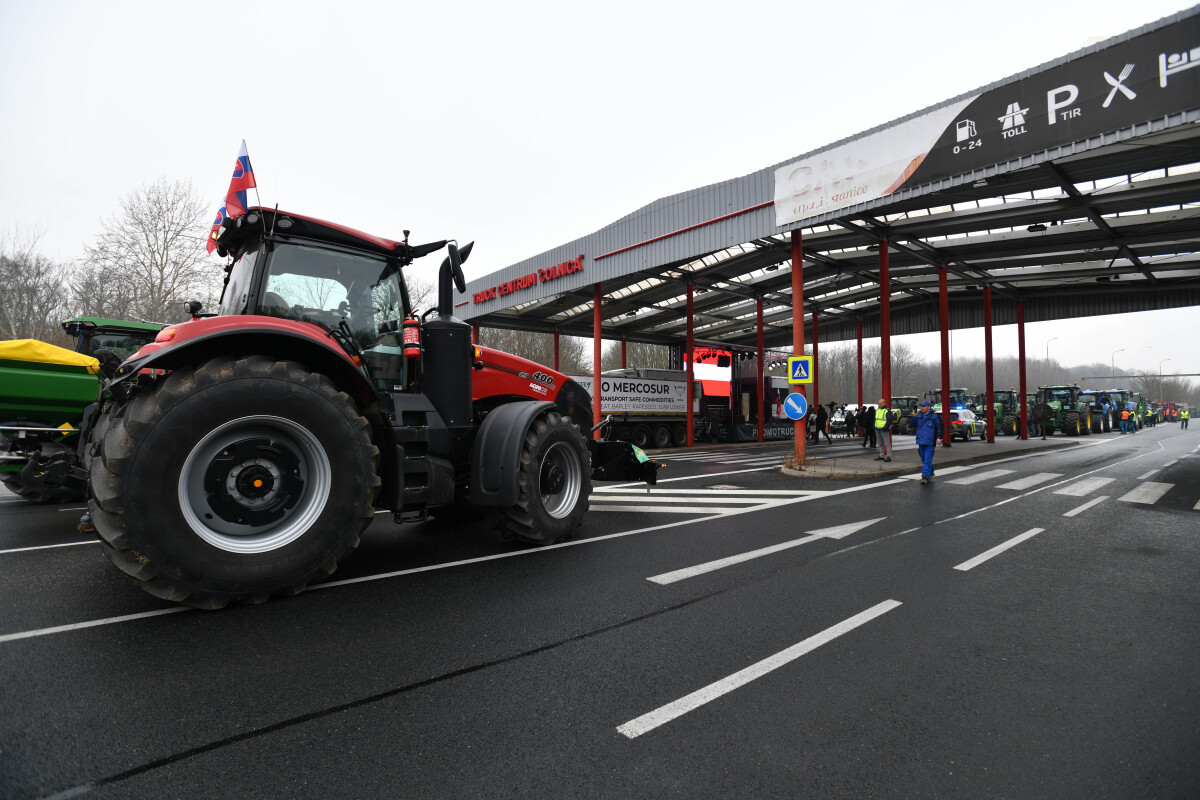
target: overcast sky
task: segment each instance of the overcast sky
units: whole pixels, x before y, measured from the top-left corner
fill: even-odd
[[[0,1],[0,230],[39,233],[42,252],[62,261],[78,258],[124,195],[158,176],[187,180],[216,207],[224,196],[239,142],[246,139],[264,204],[329,219],[388,238],[477,240],[467,277],[482,275],[596,230],[658,197],[746,174],[976,88],[1194,5],[1173,0],[817,3],[803,2],[408,3],[248,2],[240,4]],[[1167,357],[1166,371],[1200,372],[1200,308],[1106,318],[1126,346],[1117,366],[1151,368]],[[1094,320],[1028,325],[1031,356],[1052,336],[1051,355],[1107,361],[1113,347],[1097,350]],[[936,335],[900,338],[936,357]],[[982,334],[959,332],[955,352],[968,353]]]

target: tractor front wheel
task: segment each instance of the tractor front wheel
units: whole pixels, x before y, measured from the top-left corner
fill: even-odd
[[[98,430],[90,466],[91,516],[107,557],[154,595],[199,608],[216,609],[232,601],[262,602],[274,594],[298,594],[310,582],[333,573],[340,559],[358,546],[359,535],[373,517],[372,502],[379,486],[377,474],[378,449],[370,441],[368,425],[350,398],[327,379],[296,364],[255,356],[218,358],[196,367],[182,367],[153,387],[145,387],[123,406],[107,409]]]
[[[520,461],[518,504],[501,511],[500,528],[518,540],[538,544],[552,544],[568,538],[581,524],[588,507],[591,488],[590,461],[585,442],[578,429],[556,412],[550,411],[536,418],[524,439]]]

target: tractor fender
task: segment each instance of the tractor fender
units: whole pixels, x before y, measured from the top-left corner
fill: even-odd
[[[536,418],[541,414],[555,409],[555,403],[547,401],[518,401],[497,406],[486,416],[475,438],[471,461],[470,498],[472,503],[481,506],[508,507],[517,503],[519,492],[518,482],[523,441]]]
[[[295,361],[314,371],[328,376],[339,389],[346,392],[364,408],[376,398],[377,393],[361,369],[355,366],[331,338],[328,344],[306,332],[271,326],[246,326],[212,331],[187,338],[143,355],[141,350],[122,365],[117,376],[106,384],[106,389],[110,389],[128,381],[145,369],[170,371],[188,364],[193,364],[223,355],[266,355],[280,360]]]

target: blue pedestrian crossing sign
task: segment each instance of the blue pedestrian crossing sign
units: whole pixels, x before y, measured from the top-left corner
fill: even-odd
[[[812,362],[813,358],[810,354],[802,356],[792,356],[788,357],[788,369],[789,375],[788,380],[789,384],[811,384],[813,381],[813,366]]]
[[[787,397],[783,404],[784,412],[790,419],[798,421],[804,418],[808,409],[805,395],[798,393],[791,393]]]

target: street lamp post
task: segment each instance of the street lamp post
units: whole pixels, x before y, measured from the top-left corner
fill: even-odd
[[[1124,352],[1125,348],[1122,348],[1114,351],[1113,352],[1110,357],[1110,365],[1111,369],[1110,380],[1115,380],[1115,354],[1119,352]]]
[[[1046,352],[1046,357],[1045,359],[1048,365],[1049,362],[1049,343],[1056,340],[1060,337],[1052,337],[1051,339],[1047,340],[1045,348]]]
[[[1171,358],[1167,358],[1160,360],[1159,369],[1158,394],[1157,401],[1161,403],[1163,394],[1162,369],[1162,365],[1167,361],[1172,360]]]

